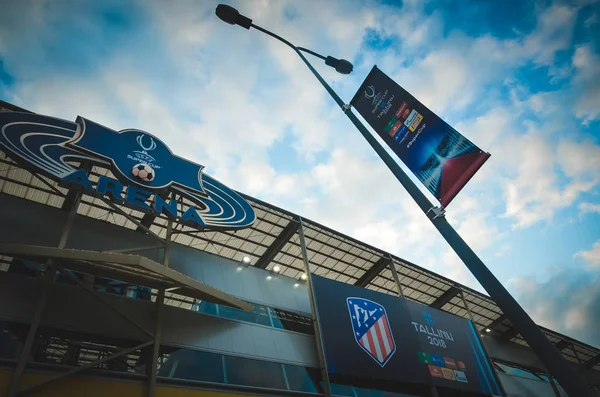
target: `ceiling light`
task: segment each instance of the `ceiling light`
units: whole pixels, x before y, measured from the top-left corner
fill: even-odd
[[[295,288],[299,287],[300,284],[299,283],[295,283],[293,287]]]
[[[485,329],[486,333],[492,332],[491,331],[491,329],[487,328]]]
[[[242,271],[243,267],[240,265],[238,265],[236,270],[239,272],[240,271]]]
[[[302,273],[300,277],[302,280],[306,280],[307,279],[307,275],[306,273]]]
[[[275,265],[273,268],[273,271],[276,273],[280,272],[281,268],[279,265]]]
[[[250,264],[251,260],[251,258],[247,256],[244,256],[242,260],[243,263],[246,264]]]
[[[271,280],[272,278],[271,274],[270,276],[269,274],[266,278],[267,280]]]

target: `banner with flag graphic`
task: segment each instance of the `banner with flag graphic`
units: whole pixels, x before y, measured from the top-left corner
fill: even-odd
[[[420,395],[434,385],[459,390],[464,396],[502,396],[501,387],[474,325],[467,319],[398,297],[312,275],[315,302],[318,308],[325,363],[334,382]]]
[[[350,103],[356,109],[378,134],[445,208],[491,155],[483,151],[430,110],[375,66],[374,66]]]

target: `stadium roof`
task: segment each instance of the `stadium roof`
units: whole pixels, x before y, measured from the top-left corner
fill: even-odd
[[[389,294],[397,294],[394,280],[388,263],[392,260],[400,279],[404,296],[415,301],[467,318],[468,314],[461,297],[462,291],[478,327],[482,331],[488,328],[501,339],[527,345],[501,310],[490,297],[435,273],[308,219],[302,218],[304,226],[311,271],[315,274],[346,283]],[[187,246],[236,261],[241,261],[244,256],[249,256],[253,266],[271,270],[276,265],[280,266],[282,275],[299,279],[304,269],[297,227],[299,216],[290,212],[243,194],[257,214],[257,221],[249,228],[237,231],[200,231],[180,224],[174,225],[172,241]],[[73,202],[73,194],[50,179],[22,168],[0,151],[0,192],[69,211]],[[77,211],[80,215],[101,220],[122,227],[143,232],[147,228],[153,234],[165,239],[168,220],[163,216],[157,217],[111,203],[100,198],[84,195]],[[600,370],[600,350],[554,331],[542,327],[543,331],[568,360],[588,369]],[[95,183],[100,175],[113,176],[110,171],[99,167],[93,167],[90,174],[90,180]],[[27,111],[10,104],[0,101],[0,110]]]

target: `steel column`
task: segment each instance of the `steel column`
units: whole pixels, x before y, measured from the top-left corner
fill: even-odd
[[[313,317],[313,325],[315,333],[318,357],[321,369],[321,375],[324,387],[324,393],[326,397],[331,397],[331,392],[328,370],[324,350],[324,342],[321,331],[318,307],[315,300],[314,289],[312,281],[312,274],[310,270],[310,264],[306,247],[306,243],[305,239],[303,221],[301,217],[298,218],[298,230],[302,254],[303,259],[307,276],[308,287],[311,309]]]
[[[389,258],[389,267],[398,290],[399,296],[404,297],[402,286],[396,269],[395,267],[395,263],[391,255],[392,254],[388,254]]]
[[[468,302],[465,297],[462,288],[459,288],[461,298],[464,305],[467,311],[470,320],[473,324],[476,330],[475,322],[471,311],[469,307]],[[501,381],[496,368],[494,365],[490,365],[498,382],[498,384],[501,390],[503,397],[508,396]],[[483,340],[481,344],[487,358],[491,359],[484,342],[483,344]]]
[[[155,336],[152,357],[152,361],[151,363],[149,376],[148,397],[154,397],[155,395],[158,359],[160,349],[162,330],[164,298],[165,296],[165,289],[160,287],[155,304],[156,310],[155,323],[156,321]]]
[[[156,380],[158,369],[158,357],[160,353],[161,338],[162,334],[163,313],[163,309],[165,297],[165,287],[159,289],[155,304],[155,335],[149,376],[148,395],[150,397],[154,397],[156,392]],[[173,222],[170,218],[167,224],[167,228],[164,243],[164,248],[163,265],[168,268],[169,266],[172,229]]]

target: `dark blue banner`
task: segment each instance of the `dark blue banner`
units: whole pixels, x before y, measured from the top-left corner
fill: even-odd
[[[503,393],[472,321],[406,299],[361,288],[313,275],[316,302],[318,309],[327,367],[336,382],[353,384],[360,379],[370,380],[369,387],[381,387],[401,392],[409,390],[410,384],[435,385],[444,388],[460,390],[465,395],[499,396]]]
[[[376,67],[375,65],[352,100],[351,104],[437,199],[445,208],[491,155],[484,152],[430,110]]]

